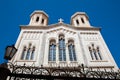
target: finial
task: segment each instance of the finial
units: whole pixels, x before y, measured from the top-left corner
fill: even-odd
[[[60,22],[58,23],[63,23],[64,20],[61,18],[57,20]]]

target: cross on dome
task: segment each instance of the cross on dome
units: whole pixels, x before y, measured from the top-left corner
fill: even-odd
[[[58,23],[63,23],[64,20],[61,18],[57,20],[60,22]]]

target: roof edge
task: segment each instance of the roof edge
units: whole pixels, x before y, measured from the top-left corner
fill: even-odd
[[[72,20],[75,16],[80,15],[84,15],[88,18],[86,19],[89,19],[88,15],[84,12],[78,12],[74,13],[71,17]]]
[[[49,17],[47,13],[46,13],[42,10],[36,10],[33,12],[32,13],[30,16],[31,17],[36,13],[42,13],[47,17]]]

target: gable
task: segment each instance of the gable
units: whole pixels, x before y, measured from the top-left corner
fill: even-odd
[[[58,27],[51,28],[50,27],[48,31],[47,29],[47,33],[52,33],[56,32],[60,34],[61,33],[65,33],[63,34],[68,33],[70,33],[75,34],[76,32],[76,30],[69,28],[71,27],[61,26],[56,26]]]

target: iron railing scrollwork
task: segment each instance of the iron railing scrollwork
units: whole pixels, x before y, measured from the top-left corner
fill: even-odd
[[[120,79],[120,73],[119,71],[115,71],[112,69],[108,69],[110,70],[105,69],[101,70],[100,68],[93,69],[95,68],[87,68],[83,66],[73,67],[42,67],[44,66],[37,67],[22,65],[24,66],[9,64],[9,68],[11,71],[11,72],[8,77],[8,80],[21,80],[21,79],[25,80],[23,79],[28,80],[26,79],[30,80],[34,80],[38,79],[36,80],[43,79],[62,79],[67,78],[71,79],[78,78],[86,78],[93,79],[91,78],[98,79],[107,79],[105,80],[110,79]]]

